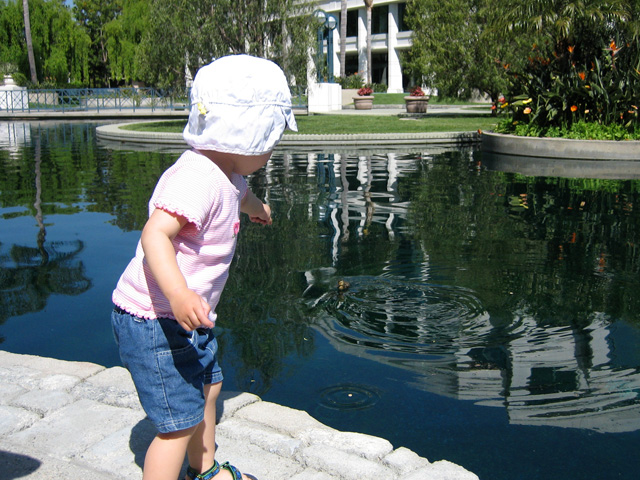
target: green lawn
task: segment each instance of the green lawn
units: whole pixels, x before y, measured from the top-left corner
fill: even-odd
[[[497,119],[489,114],[442,114],[434,113],[425,117],[416,119],[402,119],[396,116],[388,115],[333,115],[329,114],[303,115],[296,116],[299,134],[347,134],[370,133],[400,133],[445,132],[489,130],[496,125]],[[171,121],[144,123],[128,125],[121,128],[139,131],[166,132],[181,133],[187,120],[173,120]],[[284,132],[288,134],[295,132]]]

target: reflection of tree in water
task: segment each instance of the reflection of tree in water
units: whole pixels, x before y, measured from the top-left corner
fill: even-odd
[[[46,306],[47,298],[52,294],[76,295],[89,290],[91,283],[84,275],[84,267],[81,261],[74,261],[75,256],[83,250],[84,246],[80,240],[65,242],[46,242],[46,234],[41,205],[42,190],[41,183],[41,143],[39,133],[35,138],[35,170],[36,198],[34,204],[38,226],[37,247],[12,245],[8,254],[0,254],[0,324],[4,323],[7,318],[41,310]]]

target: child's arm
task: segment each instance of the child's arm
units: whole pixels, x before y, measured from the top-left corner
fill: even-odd
[[[208,318],[210,307],[198,294],[187,287],[186,281],[177,264],[176,253],[171,241],[185,225],[187,221],[184,217],[172,214],[160,209],[155,209],[146,224],[142,232],[141,241],[147,263],[159,287],[170,303],[172,311],[178,322],[185,330],[191,331],[202,326],[210,328],[214,325]]]
[[[248,214],[251,221],[265,225],[271,225],[272,223],[270,207],[259,200],[251,190],[248,190],[241,203],[241,212]]]

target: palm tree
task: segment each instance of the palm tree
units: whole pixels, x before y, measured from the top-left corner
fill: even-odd
[[[345,79],[346,73],[346,47],[347,25],[347,0],[341,0],[340,28],[340,77]]]
[[[38,84],[37,75],[33,47],[30,24],[30,20],[28,0],[23,0],[23,8],[25,29],[25,33],[28,55],[29,64],[30,70],[31,80],[33,84]]]
[[[367,14],[367,26],[366,30],[367,34],[366,41],[367,67],[367,83],[370,84],[372,83],[372,23],[372,16],[373,0],[364,0],[365,5]]]

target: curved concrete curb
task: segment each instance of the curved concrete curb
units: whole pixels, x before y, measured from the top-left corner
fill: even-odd
[[[483,152],[490,152],[505,155],[513,155],[523,157],[541,157],[549,159],[603,160],[631,160],[636,161],[640,160],[640,141],[611,141],[589,140],[589,141],[569,139],[526,137],[487,132],[482,134],[481,144]]]
[[[372,145],[385,146],[418,147],[430,145],[460,145],[477,143],[479,139],[478,132],[426,132],[424,133],[385,134],[305,135],[284,135],[278,147],[314,148],[327,146],[353,148],[368,147]],[[181,133],[166,133],[133,131],[120,128],[127,123],[100,126],[96,128],[97,138],[103,141],[124,145],[139,146],[149,144],[180,148],[187,148]]]

